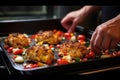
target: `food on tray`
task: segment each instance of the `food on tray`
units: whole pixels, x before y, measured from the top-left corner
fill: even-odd
[[[61,56],[62,60],[66,61],[63,59],[65,59],[70,63],[75,62],[73,61],[77,59],[77,58],[81,59],[84,58],[85,55],[89,53],[89,51],[85,45],[83,44],[81,44],[78,42],[66,41],[68,42],[64,42],[63,45],[62,43],[58,49],[58,55]],[[59,58],[57,62],[61,62],[60,61]],[[58,64],[59,64],[60,63],[58,63]]]
[[[96,54],[92,51],[90,46],[89,41],[85,35],[81,34],[73,33],[63,32],[59,30],[53,29],[55,30],[50,30],[42,31],[42,30],[35,34],[30,35],[19,33],[13,33],[9,34],[5,39],[4,37],[4,48],[8,53],[13,62],[20,65],[21,66],[25,69],[40,67],[45,66],[66,64],[79,62],[83,62],[96,59],[109,58],[109,57],[120,56],[120,51],[118,50],[112,49],[114,50],[109,50],[101,51],[101,53],[100,54]]]
[[[49,30],[45,31],[40,31],[34,36],[34,40],[39,44],[46,43],[51,44],[55,44],[60,43],[60,42],[62,39],[62,33],[64,32],[57,30],[56,31],[54,30],[55,31]]]
[[[66,55],[70,55],[72,59],[73,57],[73,59],[77,57],[79,58],[82,58],[83,56],[84,55],[89,52],[90,51],[88,51],[86,46],[81,44],[78,42],[73,42],[69,41],[71,42],[66,42],[61,45],[59,49],[59,55],[63,56]]]
[[[4,41],[6,45],[11,46],[15,48],[25,48],[29,46],[31,42],[31,40],[28,36],[27,34],[17,33],[12,33],[10,34],[6,37]]]
[[[23,63],[24,61],[24,60],[23,56],[17,55],[13,57],[14,62],[17,63]]]
[[[55,59],[53,51],[47,46],[48,47],[41,45],[37,45],[33,46],[27,49],[24,57],[26,61],[39,62],[46,64],[50,64],[54,62]]]

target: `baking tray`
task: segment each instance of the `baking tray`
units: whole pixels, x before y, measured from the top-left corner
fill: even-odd
[[[119,56],[115,57],[100,59],[93,60],[85,62],[75,63],[63,65],[56,66],[52,65],[54,66],[38,67],[40,68],[25,69],[21,68],[21,65],[15,64],[7,53],[3,47],[3,43],[1,39],[1,47],[3,50],[5,55],[6,55],[12,66],[15,70],[24,72],[25,74],[29,73],[27,74],[37,74],[56,73],[54,74],[59,73],[67,73],[71,72],[70,73],[78,71],[80,72],[84,72],[92,70],[105,68],[110,67],[116,66],[120,65],[120,58]],[[0,37],[2,38],[6,37],[9,33],[18,32],[22,33],[26,33],[30,35],[35,33],[39,30],[51,30],[56,29],[61,30],[65,32],[67,31],[61,26],[60,21],[62,19],[49,19],[45,20],[37,19],[30,19],[28,20],[15,20],[1,21],[0,24],[1,27],[0,32]],[[74,31],[78,33],[78,34],[82,34],[86,35],[86,36],[89,40],[91,36],[93,31],[80,26],[77,26],[76,30]]]

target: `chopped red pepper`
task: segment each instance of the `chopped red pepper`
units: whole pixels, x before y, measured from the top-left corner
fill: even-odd
[[[60,44],[56,44],[58,45],[55,47],[60,48]]]
[[[64,37],[69,38],[71,38],[71,34],[67,32],[65,34],[64,32]]]
[[[26,69],[38,67],[40,66],[37,64],[28,64],[23,67]]]
[[[70,63],[65,59],[59,58],[58,60],[57,58],[57,64],[59,65],[66,64]]]
[[[85,42],[86,38],[85,35],[81,34],[80,33],[77,37],[77,40],[84,40]]]
[[[63,32],[61,31],[57,31],[57,33],[55,33],[59,36],[62,36],[63,34]]]
[[[4,46],[5,50],[6,50],[11,46],[6,45]]]
[[[49,60],[45,63],[49,65],[53,63],[51,62],[53,61]]]
[[[87,58],[94,58],[95,57],[95,53],[92,51],[89,52],[89,53],[84,56]]]
[[[14,52],[13,53],[13,54],[18,55],[23,53],[23,50],[21,49],[19,49]]]
[[[13,47],[9,47],[7,50],[7,52],[11,53],[13,51]]]

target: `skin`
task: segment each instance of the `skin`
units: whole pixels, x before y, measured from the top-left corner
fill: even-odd
[[[91,40],[90,38],[90,43],[92,51],[94,51],[96,53],[100,53],[101,50],[111,49],[116,47],[120,40],[120,25],[119,27],[120,23],[120,13],[119,15],[112,19],[101,24],[102,25],[97,26],[93,34],[92,35]],[[74,32],[75,29],[77,25],[82,23],[82,22],[86,21],[87,17],[89,17],[94,12],[101,9],[101,7],[99,6],[84,6],[84,7],[78,10],[74,11],[71,12],[66,15],[61,21],[62,26],[67,30],[68,30],[69,34],[70,32]]]
[[[119,15],[112,19],[107,21],[106,22],[101,24],[102,25],[97,26],[97,27],[92,35],[90,42],[91,42],[91,48],[94,52],[99,53],[100,53],[101,50],[103,50],[115,48],[120,41],[120,13]]]
[[[100,8],[100,6],[85,6],[80,9],[75,11],[73,11],[71,12],[66,15],[61,21],[62,26],[67,30],[68,30],[69,34],[71,32],[75,32],[74,31],[77,25],[82,23],[87,20],[87,16],[88,17],[95,11],[99,10]]]

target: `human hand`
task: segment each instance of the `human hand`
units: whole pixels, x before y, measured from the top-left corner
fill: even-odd
[[[96,53],[100,53],[101,50],[103,50],[115,48],[120,41],[120,15],[116,17],[98,26],[95,30],[92,36],[90,41],[91,47],[92,50]]]
[[[75,11],[68,13],[61,21],[62,26],[67,30],[69,31],[67,32],[74,32],[74,31],[76,27],[79,22],[78,19],[80,18],[78,16],[79,12],[78,11]]]
[[[61,21],[62,26],[67,30],[69,31],[67,32],[74,32],[75,29],[78,24],[80,24],[86,20],[88,15],[89,15],[89,6],[86,6],[81,9],[74,11],[71,12],[66,15]],[[91,6],[90,5],[90,7],[91,7]]]
[[[67,32],[74,32],[75,29],[78,24],[81,24],[88,19],[88,18],[91,14],[91,13],[95,11],[100,10],[100,6],[85,6],[80,9],[75,11],[73,11],[71,12],[66,15],[61,21],[62,26],[67,30],[69,31]]]

